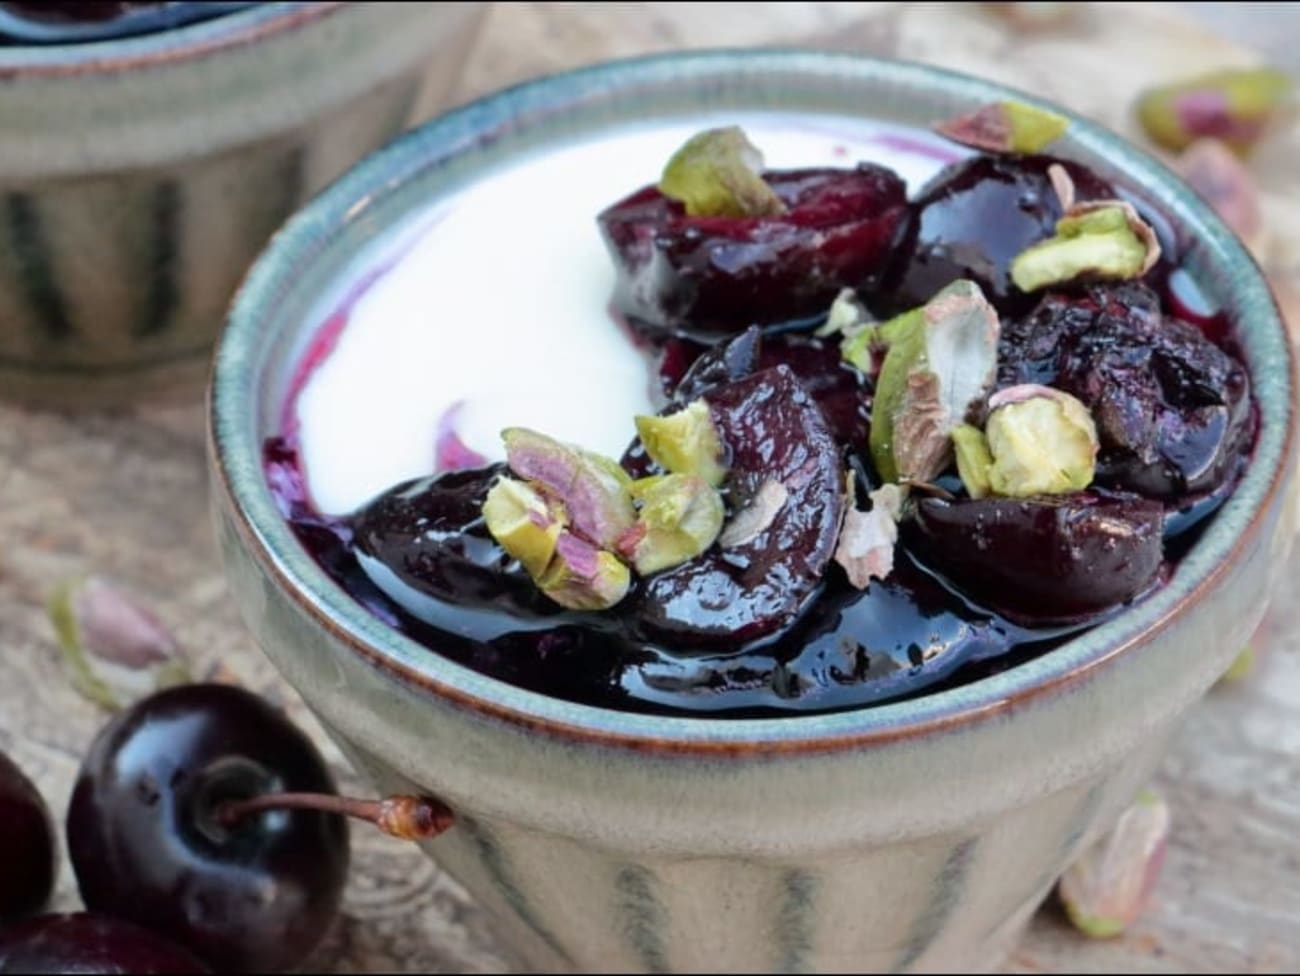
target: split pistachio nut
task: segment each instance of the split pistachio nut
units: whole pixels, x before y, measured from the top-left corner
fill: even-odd
[[[1066,133],[1070,121],[1060,114],[1029,104],[1008,100],[987,104],[972,112],[949,119],[936,125],[934,131],[950,140],[971,148],[993,153],[1036,154]]]
[[[583,536],[602,548],[610,550],[635,521],[636,516],[629,490],[631,480],[614,461],[526,428],[515,427],[502,431],[508,466],[517,476],[542,486],[550,496],[562,503],[569,523]]]
[[[634,419],[637,432],[650,458],[669,473],[693,475],[701,478],[711,486],[718,487],[726,477],[727,469],[723,462],[724,449],[720,436],[713,422],[708,405],[703,399],[698,399],[676,413],[664,416],[640,415]]]
[[[781,199],[762,177],[763,157],[738,125],[702,131],[693,136],[670,158],[660,178],[659,189],[663,194],[682,203],[689,216],[742,218],[780,215],[786,210]]]
[[[1157,144],[1172,151],[1181,151],[1203,136],[1222,141],[1240,155],[1247,156],[1294,99],[1295,82],[1284,72],[1271,68],[1257,68],[1221,70],[1151,89],[1141,94],[1136,105],[1136,114],[1147,135]]]
[[[1059,880],[1058,894],[1070,920],[1082,933],[1094,938],[1110,938],[1120,935],[1138,919],[1148,903],[1163,864],[1170,824],[1168,806],[1158,794],[1147,790],[1122,814],[1114,827],[1071,865]]]
[[[625,597],[631,585],[631,573],[627,566],[612,553],[605,551],[566,531],[559,534],[554,556],[547,568],[536,580],[543,593],[555,602],[569,609],[588,611],[604,610],[614,606]]]
[[[1028,497],[1036,495],[1064,494],[1085,489],[1093,480],[1099,442],[1095,424],[1087,408],[1076,398],[1060,390],[1032,383],[1001,390],[989,400],[990,411],[985,431],[987,450],[992,462],[985,471],[989,493],[1005,497]],[[979,474],[972,471],[968,491],[979,486]]]
[[[82,696],[109,710],[121,709],[154,692],[190,681],[189,667],[172,635],[153,614],[113,583],[97,576],[64,583],[51,598],[48,610],[72,684]]]
[[[887,483],[928,483],[942,472],[952,454],[951,431],[965,421],[967,413],[983,399],[995,380],[999,326],[998,317],[977,284],[962,279],[946,287],[924,306],[882,325],[878,334],[888,347],[877,381],[869,445],[877,471]]]
[[[671,474],[642,480],[634,485],[634,493],[641,506],[637,522],[620,544],[619,552],[629,558],[639,575],[650,575],[683,563],[702,554],[714,543],[722,529],[726,510],[720,493],[704,479],[694,475]]]
[[[1009,267],[1012,281],[1022,292],[1031,292],[1080,279],[1125,280],[1139,278],[1154,266],[1160,255],[1160,246],[1153,229],[1141,219],[1132,205],[1124,201],[1111,200],[1076,203],[1056,225],[1054,236],[1031,246],[1016,256]]]
[[[553,508],[541,494],[530,485],[502,476],[489,490],[483,506],[483,514],[489,531],[506,552],[520,562],[534,580],[544,572],[554,556],[559,535],[565,524],[563,512]]]

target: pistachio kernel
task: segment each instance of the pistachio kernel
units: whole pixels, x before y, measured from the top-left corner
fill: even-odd
[[[706,130],[694,135],[671,157],[662,173],[658,188],[665,195],[682,203],[688,215],[694,217],[731,217],[736,218],[780,215],[786,210],[783,202],[762,177],[763,157],[738,125]]]
[[[569,609],[587,611],[603,610],[614,606],[625,597],[631,586],[631,575],[627,566],[611,553],[598,548],[566,531],[559,534],[553,559],[536,581],[541,591],[553,601]]]
[[[1038,153],[1065,133],[1069,125],[1067,118],[1054,112],[1024,103],[1009,100],[986,104],[973,112],[949,119],[934,126],[934,130],[941,136],[965,146],[987,152],[1029,154]]]
[[[556,543],[564,524],[563,513],[554,510],[545,497],[529,485],[503,476],[489,490],[482,508],[487,528],[494,538],[511,557],[519,561],[535,580],[545,571],[555,553]]]
[[[951,434],[958,473],[969,496],[973,499],[985,498],[993,492],[989,474],[994,462],[984,432],[968,423],[955,427]]]
[[[1141,219],[1132,205],[1122,201],[1092,201],[1075,204],[1057,224],[1055,236],[1031,246],[1012,259],[1009,272],[1014,283],[1022,292],[1030,292],[1082,278],[1093,279],[1126,280],[1140,277],[1153,267],[1160,255],[1160,247],[1153,229]]]
[[[1079,400],[1061,390],[1031,384],[1001,390],[990,399],[990,409],[985,434],[993,462],[987,473],[991,492],[1006,497],[1025,497],[1044,494],[1061,494],[1082,490],[1092,482],[1099,443],[1096,428],[1089,411]]]
[[[509,467],[518,476],[534,483],[563,505],[570,523],[577,532],[603,548],[611,548],[636,519],[629,490],[631,479],[614,461],[572,445],[566,444],[526,428],[508,428],[502,432]]]
[[[844,288],[838,294],[829,308],[826,322],[812,333],[818,337],[827,337],[835,335],[851,337],[873,324],[874,320],[870,313],[858,298],[855,290],[851,288]]]
[[[683,409],[666,416],[640,415],[635,417],[635,424],[640,438],[648,454],[653,461],[670,473],[696,475],[715,488],[725,479],[727,470],[722,461],[724,452],[721,439],[712,419],[708,404],[702,399],[697,399]]]
[[[1121,815],[1113,828],[1071,864],[1059,881],[1058,894],[1070,920],[1084,934],[1094,938],[1110,938],[1121,934],[1138,919],[1149,901],[1163,864],[1170,822],[1168,807],[1159,795],[1147,789]]]
[[[1272,68],[1222,70],[1148,90],[1136,102],[1136,114],[1147,135],[1157,144],[1172,151],[1181,151],[1203,136],[1219,139],[1241,156],[1248,155],[1284,111],[1294,95],[1294,82],[1286,73]]]
[[[653,484],[638,489],[637,494],[642,506],[637,522],[619,544],[619,553],[630,559],[639,575],[648,575],[679,565],[705,552],[719,536],[725,516],[725,507],[718,491],[701,478],[691,475],[671,474],[653,479]]]
[[[869,442],[872,459],[883,480],[891,482],[931,482],[947,466],[952,450],[950,432],[985,395],[995,379],[999,321],[977,284],[961,279],[947,286],[923,307],[884,324],[879,331],[888,338],[888,349],[877,380]]]

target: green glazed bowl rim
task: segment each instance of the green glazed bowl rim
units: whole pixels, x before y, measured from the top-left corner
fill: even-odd
[[[17,44],[0,47],[0,81],[12,78],[70,78],[80,76],[99,76],[137,70],[150,70],[170,64],[207,57],[279,34],[331,15],[355,0],[273,0],[175,28],[97,41],[57,44]]]
[[[660,753],[736,754],[833,751],[945,732],[996,718],[1033,699],[1062,693],[1102,669],[1115,666],[1179,614],[1193,611],[1237,566],[1279,500],[1295,455],[1292,353],[1286,331],[1262,273],[1234,235],[1188,187],[1165,166],[1110,131],[1059,107],[1006,87],[928,65],[809,50],[756,48],[659,55],[605,63],[526,83],[473,102],[421,126],[361,162],[286,223],[251,270],[237,295],[215,357],[210,399],[211,446],[218,490],[225,492],[241,539],[283,592],[320,626],[394,679],[430,697],[430,706],[450,706],[560,739]],[[359,222],[373,234],[376,205],[408,181],[536,128],[545,134],[568,117],[590,115],[621,92],[652,99],[657,91],[743,92],[746,80],[771,75],[881,92],[912,91],[962,109],[1005,97],[1046,106],[1072,119],[1063,154],[1093,156],[1145,194],[1188,238],[1242,333],[1261,423],[1255,454],[1237,489],[1161,592],[1048,653],[996,675],[908,700],[835,713],[754,719],[660,716],[628,713],[572,703],[521,689],[456,664],[380,622],[338,587],[300,546],[272,500],[262,468],[258,423],[258,384],[275,319],[302,268],[309,266]]]

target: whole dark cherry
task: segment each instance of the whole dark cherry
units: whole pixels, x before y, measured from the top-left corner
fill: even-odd
[[[111,913],[168,935],[220,971],[262,971],[290,969],[303,961],[324,936],[337,912],[349,862],[349,837],[343,817],[314,810],[266,811],[231,822],[223,813],[228,804],[277,793],[333,794],[335,786],[322,758],[308,738],[261,698],[241,689],[222,685],[190,685],[157,693],[117,716],[101,731],[86,756],[73,795],[67,821],[69,853],[88,910]]]
[[[168,942],[155,933],[129,922],[105,915],[83,913],[68,915],[45,915],[23,921],[0,931],[0,974],[70,973],[83,974],[196,974],[208,971],[186,951]]]
[[[49,899],[55,879],[55,853],[54,832],[46,805],[30,779],[4,754],[0,752],[0,921],[39,911]]]

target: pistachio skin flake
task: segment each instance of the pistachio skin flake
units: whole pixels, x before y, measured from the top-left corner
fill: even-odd
[[[705,552],[720,535],[725,515],[725,507],[720,493],[703,479],[692,475],[670,474],[641,480],[637,494],[641,507],[637,522],[619,545],[619,552],[631,560],[638,574],[646,576],[686,562]]]
[[[1059,880],[1058,893],[1069,919],[1080,932],[1092,938],[1112,938],[1121,934],[1139,918],[1149,901],[1163,865],[1170,826],[1169,807],[1158,794],[1145,789],[1130,807],[1123,812],[1113,828],[1072,864]]]
[[[558,537],[554,557],[547,568],[536,580],[542,592],[553,601],[569,609],[584,611],[596,611],[608,609],[619,603],[627,594],[631,586],[631,573],[627,566],[611,553],[597,548],[569,532],[562,532]]]
[[[1181,151],[1203,136],[1221,140],[1241,157],[1249,154],[1294,97],[1295,83],[1285,72],[1266,67],[1261,68],[1221,70],[1148,90],[1139,97],[1135,107],[1137,117],[1148,136],[1159,146],[1172,151]]]
[[[723,462],[724,449],[706,400],[698,399],[675,413],[663,416],[639,415],[635,418],[636,429],[647,453],[653,461],[670,473],[696,475],[715,487],[721,484],[728,472]]]
[[[738,125],[706,130],[694,135],[670,158],[662,174],[658,187],[661,193],[682,203],[689,216],[742,218],[780,215],[786,211],[780,198],[762,177],[763,157]]]
[[[970,113],[946,120],[934,126],[934,131],[945,138],[971,148],[993,153],[1038,154],[1063,135],[1069,127],[1069,119],[1057,113],[1024,103],[1007,100],[988,104]]]
[[[999,321],[977,284],[961,279],[945,288],[918,312],[907,313],[881,327],[879,333],[889,344],[877,381],[869,443],[872,458],[882,479],[891,482],[931,482],[946,467],[952,452],[951,430],[963,422],[970,409],[981,401],[995,379]]]
[[[636,520],[629,489],[631,478],[612,460],[525,428],[515,427],[502,431],[509,468],[519,477],[535,483],[564,506],[569,522],[578,533],[602,548],[610,549]]]
[[[65,582],[49,600],[48,609],[72,686],[86,699],[110,711],[125,708],[146,695],[191,680],[188,664],[173,636],[157,618],[112,582],[95,576]]]
[[[1074,205],[1057,224],[1055,236],[1031,246],[1015,257],[1010,264],[1010,277],[1018,289],[1027,293],[1079,279],[1129,280],[1139,278],[1154,266],[1160,255],[1160,247],[1153,230],[1140,217],[1132,205],[1122,201],[1091,201]]]
[[[1026,384],[1001,391],[989,400],[991,409],[986,426],[987,447],[994,461],[987,471],[991,492],[1002,497],[1023,498],[1041,495],[1065,494],[1082,490],[1093,482],[1099,442],[1097,431],[1088,409],[1073,396],[1052,388]]]
[[[557,541],[564,524],[562,513],[555,510],[540,493],[527,484],[502,476],[489,491],[482,508],[486,526],[493,537],[509,555],[517,560],[535,580],[544,572],[554,556]]]

